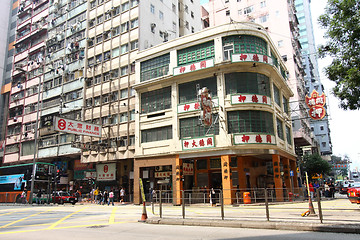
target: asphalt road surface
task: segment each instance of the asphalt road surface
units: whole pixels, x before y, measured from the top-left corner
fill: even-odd
[[[360,239],[360,235],[332,233],[306,232],[253,229],[228,228],[216,227],[182,226],[173,226],[141,223],[137,221],[141,218],[142,210],[141,206],[126,205],[110,206],[88,205],[65,205],[63,206],[52,205],[48,206],[0,206],[0,239],[9,240],[62,240],[66,239],[73,240],[89,240],[94,239],[98,240],[117,239],[154,239],[158,240],[165,239],[240,239],[248,240],[263,239],[272,239],[276,240],[289,239],[330,240],[334,239],[351,240]]]

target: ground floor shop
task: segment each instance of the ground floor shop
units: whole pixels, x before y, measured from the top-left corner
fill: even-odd
[[[193,193],[197,191],[202,192],[212,189],[222,189],[224,202],[226,204],[232,204],[236,198],[235,195],[241,191],[245,192],[247,189],[262,188],[269,188],[274,189],[274,193],[278,201],[282,201],[284,197],[284,188],[289,190],[298,188],[298,183],[296,175],[296,162],[293,156],[285,154],[250,154],[244,155],[224,154],[218,155],[214,154],[210,156],[195,157],[174,155],[163,157],[143,158],[134,160],[134,203],[138,205],[141,201],[140,194],[139,179],[142,178],[144,191],[147,201],[151,200],[153,190],[163,190],[170,194],[167,198],[172,197],[172,204],[181,204],[182,191],[191,190]]]

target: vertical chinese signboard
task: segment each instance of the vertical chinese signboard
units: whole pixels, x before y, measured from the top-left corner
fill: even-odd
[[[211,96],[208,89],[205,86],[202,90],[201,88],[200,98],[201,114],[201,119],[204,125],[208,127],[212,125],[212,101]]]
[[[316,90],[313,90],[310,97],[308,96],[305,97],[305,101],[307,105],[310,109],[309,110],[309,116],[314,120],[319,120],[323,119],[326,113],[326,111],[324,107],[326,100],[325,94],[323,92],[321,96]]]

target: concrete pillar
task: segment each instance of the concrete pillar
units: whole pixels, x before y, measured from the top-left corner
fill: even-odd
[[[183,168],[182,159],[179,158],[179,155],[177,155],[175,161],[175,170],[173,167],[173,174],[175,174],[175,198],[173,203],[176,205],[181,205],[182,201],[182,196],[181,192],[183,189],[183,180],[182,182],[183,175],[182,166]]]
[[[232,186],[232,183],[230,169],[230,156],[228,155],[225,155],[221,156],[221,164],[222,176],[222,180],[223,198],[224,204],[228,205],[232,204],[233,195],[231,190]]]
[[[280,156],[276,154],[272,155],[273,168],[274,174],[274,180],[276,196],[276,200],[278,201],[282,201],[284,200],[283,195],[283,183],[281,178],[280,165]]]
[[[289,160],[290,164],[290,171],[291,169],[294,173],[294,177],[293,175],[292,179],[294,187],[294,192],[299,193],[297,192],[299,187],[297,175],[297,171],[296,160]]]
[[[246,187],[246,174],[244,170],[245,168],[245,159],[246,158],[238,156],[240,157],[237,157],[238,169],[238,178],[239,182],[238,184],[240,189],[245,189]]]
[[[292,191],[291,187],[290,170],[290,166],[289,159],[287,158],[283,158],[282,160],[283,164],[284,176],[285,183],[287,191],[287,192],[291,192]]]

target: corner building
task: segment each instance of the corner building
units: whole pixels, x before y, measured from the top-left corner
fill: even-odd
[[[201,191],[212,188],[223,190],[224,204],[231,204],[237,189],[274,187],[277,200],[283,200],[283,185],[291,189],[290,171],[296,169],[291,119],[289,111],[288,100],[293,94],[288,85],[287,70],[278,51],[267,33],[262,26],[254,23],[231,23],[206,29],[202,31],[173,40],[139,52],[136,62],[135,103],[135,139],[134,172],[134,203],[140,203],[139,177],[143,179],[145,192],[149,189],[170,190],[173,204],[181,204],[181,190]],[[212,99],[213,125],[207,128],[200,123],[200,111],[197,91],[206,86],[211,92]],[[298,181],[293,181],[296,189]]]

